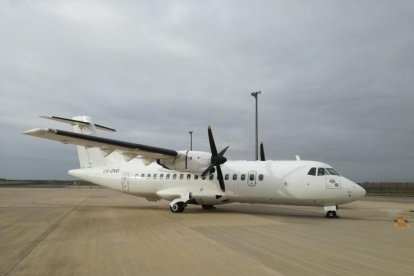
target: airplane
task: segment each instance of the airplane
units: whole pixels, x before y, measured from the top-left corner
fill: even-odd
[[[265,160],[263,143],[260,147],[261,158],[257,161],[229,161],[224,155],[228,147],[218,152],[210,125],[208,129],[208,136],[211,152],[183,150],[179,151],[105,138],[97,136],[97,130],[116,132],[115,129],[94,123],[90,116],[77,116],[70,119],[56,116],[40,116],[44,118],[72,125],[73,132],[49,128],[27,130],[24,134],[56,141],[77,146],[80,168],[69,170],[69,175],[95,184],[126,193],[145,198],[149,201],[158,201],[162,199],[170,201],[170,210],[174,213],[182,213],[188,204],[200,205],[204,209],[211,209],[218,205],[236,202],[305,206],[319,206],[323,208],[327,218],[337,218],[338,205],[355,201],[365,196],[366,192],[362,187],[338,173],[332,166],[318,161],[305,161],[296,156],[296,160],[280,161]]]

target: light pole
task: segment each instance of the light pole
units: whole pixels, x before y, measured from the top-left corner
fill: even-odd
[[[192,137],[193,131],[189,131],[190,137],[190,149],[192,152]]]
[[[255,99],[255,107],[256,105],[255,112],[256,110],[255,115],[255,160],[259,160],[258,157],[258,95],[261,94],[261,91],[255,91],[257,92],[252,92],[251,94]]]

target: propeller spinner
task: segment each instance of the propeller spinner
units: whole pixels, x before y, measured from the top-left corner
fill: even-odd
[[[210,124],[208,128],[208,133],[209,141],[211,152],[211,162],[209,166],[201,175],[201,177],[204,177],[215,168],[216,168],[218,180],[219,180],[220,187],[223,192],[225,192],[225,185],[223,175],[221,170],[220,165],[224,164],[227,160],[224,156],[224,154],[228,148],[228,146],[225,148],[219,153],[217,153],[217,151]]]

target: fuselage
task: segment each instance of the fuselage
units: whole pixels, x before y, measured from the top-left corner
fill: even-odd
[[[220,167],[223,172],[225,184],[225,192],[221,191],[216,173],[208,175],[204,178],[189,172],[176,171],[167,169],[154,163],[147,166],[138,159],[128,162],[123,162],[116,165],[100,166],[91,168],[79,169],[68,171],[73,176],[106,187],[146,198],[151,201],[165,199],[171,201],[188,193],[192,203],[203,205],[216,205],[234,202],[320,206],[331,206],[351,202],[365,196],[365,190],[354,182],[336,173],[330,165],[321,162],[296,160],[292,161],[228,161]]]

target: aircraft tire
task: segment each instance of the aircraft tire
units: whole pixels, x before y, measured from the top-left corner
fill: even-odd
[[[209,210],[214,208],[214,205],[202,205],[202,208],[206,210]]]
[[[177,202],[171,206],[170,207],[171,212],[176,213],[180,213],[184,211],[185,206],[183,202]]]
[[[326,217],[329,218],[336,218],[337,216],[337,215],[336,211],[329,211],[326,213]]]

